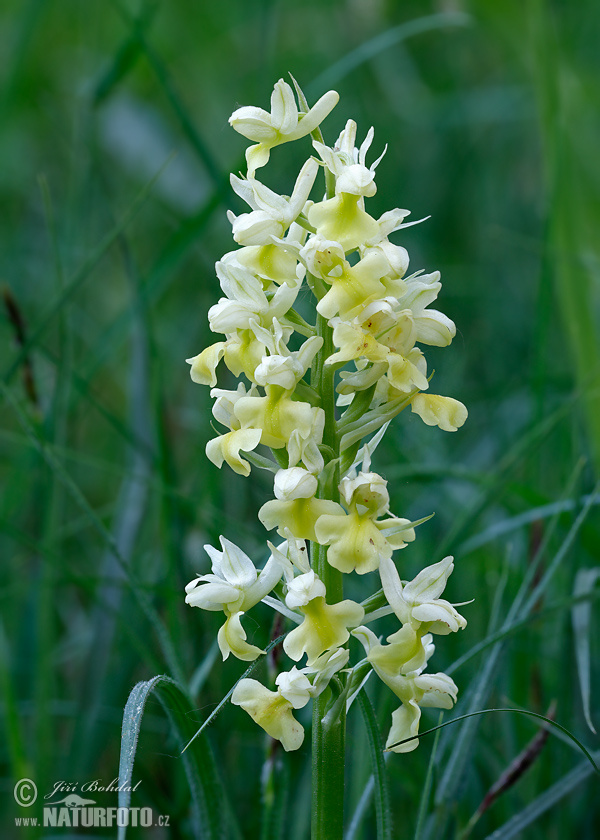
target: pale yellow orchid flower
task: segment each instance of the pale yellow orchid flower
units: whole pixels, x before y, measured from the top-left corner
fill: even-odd
[[[271,148],[306,136],[315,130],[333,109],[339,100],[339,94],[335,91],[329,91],[323,95],[307,113],[299,113],[292,88],[281,78],[275,85],[271,98],[271,112],[252,106],[244,106],[236,110],[229,119],[229,123],[236,131],[257,144],[246,149],[246,158],[249,176],[269,161]]]
[[[321,654],[326,651],[338,648],[349,639],[349,628],[360,624],[364,616],[364,609],[358,604],[350,600],[345,600],[333,605],[327,604],[325,600],[326,588],[312,570],[288,583],[288,592],[286,596],[287,607],[300,610],[304,616],[304,622],[287,634],[283,644],[285,651],[290,658],[298,662],[306,652],[309,666],[315,662]]]

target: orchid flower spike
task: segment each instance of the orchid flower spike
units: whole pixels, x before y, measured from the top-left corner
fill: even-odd
[[[467,626],[453,604],[441,597],[454,564],[450,556],[422,570],[410,581],[402,581],[394,554],[416,540],[415,527],[423,523],[391,514],[387,479],[376,471],[375,452],[393,418],[408,407],[428,425],[455,432],[466,420],[467,410],[457,399],[426,393],[430,380],[424,349],[450,345],[457,331],[452,320],[432,306],[442,288],[439,271],[407,273],[411,259],[400,239],[408,226],[408,210],[394,208],[372,216],[368,202],[376,193],[376,173],[387,147],[375,162],[366,163],[375,133],[370,127],[361,143],[356,122],[349,118],[334,145],[327,145],[318,127],[340,98],[329,90],[311,108],[295,81],[296,92],[281,78],[272,91],[270,111],[248,105],[237,109],[230,118],[231,127],[251,142],[246,150],[247,172],[230,176],[232,189],[248,206],[247,212],[227,214],[237,246],[215,263],[223,296],[208,309],[209,327],[223,338],[189,359],[192,381],[210,386],[214,418],[225,430],[206,444],[206,455],[218,468],[226,464],[238,475],[249,476],[252,467],[272,475],[272,492],[257,512],[260,523],[282,539],[267,543],[270,554],[262,570],[235,544],[221,536],[221,549],[205,546],[212,561],[212,573],[199,576],[186,587],[186,603],[226,616],[216,638],[222,654],[253,662],[264,650],[249,641],[241,619],[260,600],[278,612],[285,625],[282,654],[295,664],[272,674],[280,655],[270,660],[268,686],[246,677],[238,682],[230,698],[287,751],[297,750],[305,741],[300,710],[317,697],[313,740],[327,757],[328,739],[372,672],[399,698],[386,746],[397,753],[416,748],[422,707],[451,708],[458,694],[454,682],[444,673],[426,673],[435,638]],[[280,195],[256,177],[268,162],[272,148],[311,135],[314,152]],[[345,575],[360,575],[367,599],[361,604],[343,597]],[[401,623],[382,640],[363,624],[386,616]],[[351,635],[363,645],[365,656],[351,666]],[[218,371],[224,367],[239,383],[218,388]]]

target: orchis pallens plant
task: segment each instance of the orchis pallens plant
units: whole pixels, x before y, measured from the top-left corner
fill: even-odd
[[[448,346],[455,334],[454,322],[431,307],[441,288],[439,272],[408,274],[408,251],[388,238],[406,226],[407,210],[391,209],[376,220],[365,208],[365,199],[376,194],[375,171],[384,154],[369,165],[366,160],[374,137],[372,127],[357,149],[357,124],[350,119],[332,148],[324,144],[319,125],[339,101],[337,92],[329,91],[310,110],[301,91],[279,80],[272,93],[270,113],[255,107],[241,107],[230,118],[231,127],[256,144],[246,150],[247,177],[231,176],[232,188],[249,205],[249,212],[228,215],[238,247],[215,264],[224,296],[208,312],[211,330],[226,336],[190,360],[192,380],[212,387],[214,417],[226,430],[206,445],[207,457],[220,468],[225,461],[233,471],[248,477],[253,465],[274,473],[274,497],[259,510],[260,522],[273,534],[268,562],[260,572],[242,549],[221,536],[221,550],[206,545],[213,570],[188,584],[186,600],[190,605],[225,613],[217,641],[223,656],[252,661],[265,652],[248,641],[243,621],[245,613],[261,600],[287,618],[290,626],[282,646],[291,663],[270,688],[253,679],[240,680],[231,698],[288,751],[302,747],[305,732],[293,713],[313,701],[313,838],[341,838],[346,713],[372,671],[398,696],[386,746],[398,754],[416,749],[421,707],[452,708],[458,691],[450,677],[425,670],[434,651],[433,637],[462,629],[467,621],[441,596],[454,564],[450,556],[424,569],[411,581],[404,580],[393,555],[415,539],[416,524],[390,513],[386,479],[371,470],[371,457],[391,420],[409,406],[428,425],[454,432],[468,417],[464,405],[453,398],[428,394],[427,366],[421,345]],[[311,135],[314,153],[303,165],[288,196],[276,194],[256,177],[276,146]],[[398,629],[383,642],[366,624],[391,613],[398,618]],[[344,575],[364,575],[364,603],[344,599]],[[221,360],[240,381],[236,390],[218,389],[216,369]],[[306,286],[315,309],[307,321],[293,306]],[[352,646],[358,661],[350,665],[350,636],[359,641]]]

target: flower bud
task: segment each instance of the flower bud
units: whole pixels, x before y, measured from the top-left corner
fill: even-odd
[[[307,605],[311,601],[316,598],[324,598],[326,594],[326,588],[322,581],[316,575],[312,569],[310,572],[299,576],[288,584],[288,593],[286,597],[286,604],[291,609]]]

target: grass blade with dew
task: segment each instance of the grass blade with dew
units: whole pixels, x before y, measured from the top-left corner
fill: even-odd
[[[286,634],[283,634],[271,642],[265,649],[265,653],[252,662],[218,704],[183,748],[182,752],[185,752],[208,725],[212,722],[227,703],[232,695],[238,682],[249,676],[262,661],[266,655],[284,639]]]
[[[580,740],[564,726],[553,719],[544,715],[524,709],[514,708],[491,708],[480,710],[462,715],[440,724],[416,735],[401,740],[390,745],[385,751],[390,751],[395,747],[423,737],[465,719],[495,713],[507,713],[518,714],[538,719],[546,723],[549,727],[557,729],[573,742],[586,757],[590,765],[596,773],[600,776],[600,767],[596,764],[595,757],[596,753],[590,753]]]
[[[550,732],[548,728],[542,728],[510,763],[497,780],[489,789],[479,806],[464,828],[460,833],[457,840],[467,840],[476,825],[482,816],[495,802],[499,797],[517,783],[532,766],[540,756],[549,736]],[[557,702],[553,701],[547,713],[548,719],[554,719]]]
[[[130,693],[124,712],[123,719],[119,773],[119,807],[126,808],[130,806],[133,771],[144,710],[150,695],[154,694],[160,702],[180,743],[187,741],[194,728],[194,723],[190,715],[193,709],[188,697],[175,682],[165,675],[159,675],[150,680],[138,683]],[[231,836],[224,816],[227,810],[225,794],[208,740],[204,737],[196,741],[194,747],[181,755],[191,794],[193,823],[195,836],[213,840],[227,840]],[[118,840],[126,840],[126,826],[119,826]]]

